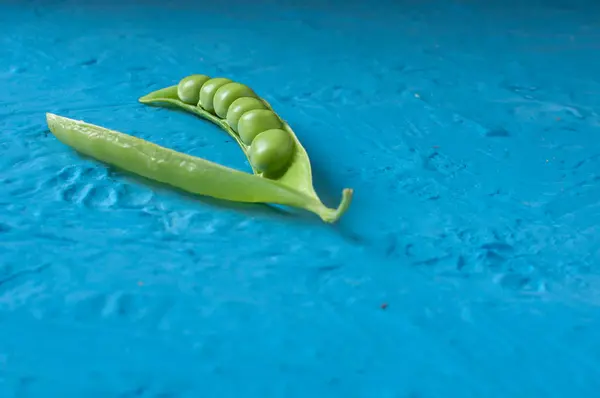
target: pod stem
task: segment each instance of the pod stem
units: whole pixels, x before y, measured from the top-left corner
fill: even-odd
[[[339,206],[335,209],[327,208],[326,207],[318,211],[317,212],[322,220],[328,223],[335,223],[347,210],[350,206],[353,194],[353,190],[347,188],[342,191],[342,199]]]

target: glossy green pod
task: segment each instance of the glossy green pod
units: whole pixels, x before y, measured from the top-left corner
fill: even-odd
[[[251,203],[271,203],[301,208],[319,215],[324,222],[334,223],[347,209],[350,203],[352,191],[345,190],[341,205],[336,209],[327,208],[314,195],[290,186],[284,182],[265,178],[226,167],[207,160],[171,150],[133,136],[92,124],[47,113],[46,118],[49,129],[58,140],[85,155],[132,173],[193,193],[231,201]],[[172,95],[176,95],[176,85],[172,89]]]
[[[228,133],[238,144],[248,159],[253,172],[256,176],[276,182],[296,192],[320,203],[325,208],[313,186],[311,163],[306,151],[289,125],[284,119],[278,116],[282,124],[280,128],[288,133],[294,143],[291,158],[284,170],[274,175],[262,172],[252,165],[250,157],[250,148],[229,124],[227,120],[219,117],[199,106],[194,106],[183,103],[177,96],[177,86],[171,86],[150,93],[139,98],[140,103],[167,108],[175,107],[210,121]],[[335,219],[329,218],[325,221],[333,222],[346,211],[351,202],[353,191],[349,189],[343,189],[342,200],[338,208]],[[274,111],[268,102],[258,96],[257,98],[263,103],[267,110]],[[241,120],[246,112],[238,119]],[[229,108],[233,108],[235,102]],[[238,132],[240,126],[238,121]]]

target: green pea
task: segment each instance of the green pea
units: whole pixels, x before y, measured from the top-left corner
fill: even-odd
[[[235,82],[228,83],[220,87],[216,92],[213,101],[214,108],[217,115],[222,119],[226,118],[227,113],[229,108],[234,101],[240,98],[251,97],[256,97],[254,91],[245,85]]]
[[[207,111],[214,113],[214,107],[213,102],[216,91],[222,86],[228,83],[233,82],[229,79],[225,78],[212,78],[204,83],[200,90],[199,101],[198,105]]]
[[[277,129],[282,127],[282,122],[276,114],[270,110],[264,109],[255,109],[257,110],[252,110],[245,113],[240,117],[238,124],[238,132],[242,140],[246,145],[250,145],[258,134],[266,130],[273,129]]]
[[[237,99],[232,103],[227,112],[227,122],[232,129],[237,132],[238,130],[238,124],[239,120],[243,114],[249,111],[259,109],[267,109],[266,105],[262,101],[257,98],[249,97],[243,97]]]
[[[177,90],[177,94],[179,99],[186,104],[197,105],[199,100],[200,92],[202,85],[210,79],[210,77],[205,75],[199,74],[194,74],[196,75],[191,75],[184,78],[178,83]]]
[[[269,129],[258,134],[255,138],[249,150],[249,158],[252,165],[259,171],[267,175],[275,174],[280,171],[288,165],[292,158],[294,147],[294,143],[292,137],[287,131],[280,129]]]

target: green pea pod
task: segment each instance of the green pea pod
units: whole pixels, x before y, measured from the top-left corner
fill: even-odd
[[[342,204],[336,209],[327,208],[317,197],[276,180],[272,180],[226,167],[210,161],[178,152],[126,134],[91,124],[47,113],[46,116],[49,129],[60,141],[81,153],[103,162],[156,181],[193,193],[231,201],[251,203],[270,203],[290,206],[307,210],[319,215],[323,221],[333,223],[348,209],[352,194],[351,190],[344,190]]]
[[[315,191],[313,186],[310,160],[306,151],[288,124],[278,116],[282,123],[282,129],[291,135],[294,144],[292,158],[283,172],[275,176],[268,176],[258,170],[251,157],[251,146],[244,142],[243,135],[241,136],[231,127],[226,118],[219,117],[208,109],[204,109],[200,104],[196,105],[183,102],[178,95],[178,86],[174,85],[152,92],[140,98],[139,101],[144,104],[167,107],[173,107],[196,115],[212,122],[229,134],[238,144],[248,159],[253,172],[256,177],[276,183],[279,187],[285,187],[306,199],[314,212],[320,215],[323,220],[334,223],[346,210],[350,206],[353,190],[344,188],[342,195],[342,201],[337,210],[330,212],[321,201]],[[275,113],[269,103],[262,98],[258,98],[265,106],[269,110]]]

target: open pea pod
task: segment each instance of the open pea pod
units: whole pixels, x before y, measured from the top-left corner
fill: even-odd
[[[81,153],[103,162],[156,181],[193,193],[231,201],[253,203],[268,203],[292,206],[310,211],[317,214],[326,222],[334,222],[344,213],[350,202],[351,192],[345,190],[343,203],[336,209],[327,208],[315,197],[293,188],[276,180],[272,180],[226,167],[202,158],[192,156],[166,148],[136,137],[85,122],[47,113],[46,116],[49,129],[60,141]]]
[[[141,103],[158,106],[173,107],[196,115],[212,122],[229,134],[238,144],[248,159],[254,174],[252,181],[264,180],[253,189],[248,184],[231,189],[245,190],[254,190],[267,185],[283,189],[296,197],[293,203],[281,203],[277,197],[262,197],[261,201],[286,204],[307,209],[316,213],[326,222],[335,222],[349,207],[353,191],[345,188],[342,193],[342,201],[337,209],[329,209],[322,203],[313,186],[310,160],[306,151],[289,125],[280,116],[275,113],[270,104],[245,85],[220,77],[214,78],[204,75],[190,75],[175,85],[152,92],[138,99]],[[237,201],[258,201],[246,199],[243,192],[239,192]],[[249,196],[255,196],[248,191]]]

